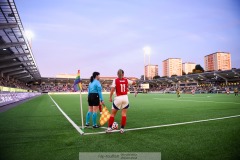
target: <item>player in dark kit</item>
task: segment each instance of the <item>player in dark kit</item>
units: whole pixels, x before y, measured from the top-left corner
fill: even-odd
[[[239,92],[237,87],[236,89],[235,87],[234,92],[235,96],[238,96],[238,92]]]
[[[177,88],[176,93],[177,93],[177,97],[180,98],[180,88]]]

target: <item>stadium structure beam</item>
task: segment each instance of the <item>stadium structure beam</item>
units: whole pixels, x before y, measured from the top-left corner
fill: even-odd
[[[190,75],[186,75],[184,76],[188,79],[186,80],[192,80],[196,82],[198,82],[195,78],[191,77],[188,76]]]
[[[13,78],[18,79],[21,77],[29,75],[30,77],[31,75],[30,74],[25,72],[25,73],[18,74],[17,76],[12,76]]]
[[[31,75],[27,75],[25,76],[17,78],[19,79],[23,79],[29,77],[31,77]]]
[[[213,74],[224,79],[225,80],[226,80],[228,79],[222,76],[217,73],[215,73]]]
[[[227,85],[228,81],[227,78],[224,77],[216,73],[213,74],[224,79]]]
[[[202,78],[206,79],[206,77],[200,74],[198,76]]]
[[[16,62],[14,63],[6,64],[0,65],[0,69],[14,66],[21,65],[23,64],[20,62]]]
[[[2,73],[6,73],[15,71],[20,70],[22,70],[22,68],[18,67],[20,68],[16,67],[18,68],[13,68],[7,69],[3,68],[2,71]]]
[[[1,61],[3,61],[16,58],[21,57],[23,57],[28,55],[30,54],[22,53],[24,54],[11,55],[7,56],[3,56],[0,60]]]
[[[165,78],[164,79],[165,81],[169,83],[169,79]]]
[[[22,71],[18,71],[8,74],[10,76],[18,75],[24,73],[28,72],[24,70]]]
[[[0,30],[5,29],[11,28],[15,28],[19,26],[18,25],[17,23],[0,23]]]
[[[240,74],[233,69],[232,68],[232,72],[236,75],[240,76]]]
[[[35,70],[37,68],[36,65],[31,65],[33,64],[25,66],[27,68],[32,67],[36,67]]]
[[[33,60],[25,60],[20,62],[25,63],[33,62]],[[29,64],[28,66],[30,66]],[[33,66],[35,66],[34,64]],[[26,66],[25,65],[25,67],[26,67]]]
[[[19,62],[15,62],[13,63],[0,65],[0,69],[3,68],[11,67],[14,66],[19,65],[23,65],[23,63],[28,63],[33,61],[31,60],[24,60],[26,61]],[[29,64],[28,66],[30,66]],[[34,64],[34,66],[35,66],[35,65]],[[25,66],[24,65],[24,67],[25,67]],[[27,67],[27,66],[26,65],[26,67]]]
[[[194,76],[196,75],[191,74],[186,76],[188,77],[186,78],[188,78],[197,82],[198,82],[198,78],[196,77]]]
[[[10,43],[0,44],[0,49],[3,49],[13,47],[24,45],[27,43],[23,42],[12,42],[14,43]]]

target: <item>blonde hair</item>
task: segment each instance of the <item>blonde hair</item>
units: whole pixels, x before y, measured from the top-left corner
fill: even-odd
[[[118,78],[122,79],[124,74],[124,71],[121,69],[119,69],[117,73],[118,77]]]

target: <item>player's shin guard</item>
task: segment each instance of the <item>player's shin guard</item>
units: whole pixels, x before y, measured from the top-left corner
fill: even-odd
[[[94,111],[92,116],[93,122],[93,126],[97,125],[97,113],[95,112]]]
[[[108,127],[110,127],[111,128],[114,121],[114,117],[111,116],[109,120]]]
[[[90,124],[89,123],[90,117],[92,116],[92,112],[89,112],[88,110],[86,117],[86,125]]]
[[[122,116],[121,124],[121,128],[124,128],[126,124],[126,116]]]

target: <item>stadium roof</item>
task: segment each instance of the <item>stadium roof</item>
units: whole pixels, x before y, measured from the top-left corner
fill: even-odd
[[[215,81],[224,82],[229,82],[240,81],[240,67],[239,69],[235,69],[222,71],[204,72],[205,73],[190,74],[181,76],[167,77],[163,77],[156,79],[152,80],[148,80],[145,82],[154,83],[174,83],[190,81],[205,82],[217,82]],[[143,81],[140,81],[140,83],[143,83]]]
[[[14,0],[0,0],[0,73],[18,80],[26,82],[37,80],[41,78],[41,76],[34,58],[31,47],[26,35],[19,15],[15,4]]]

